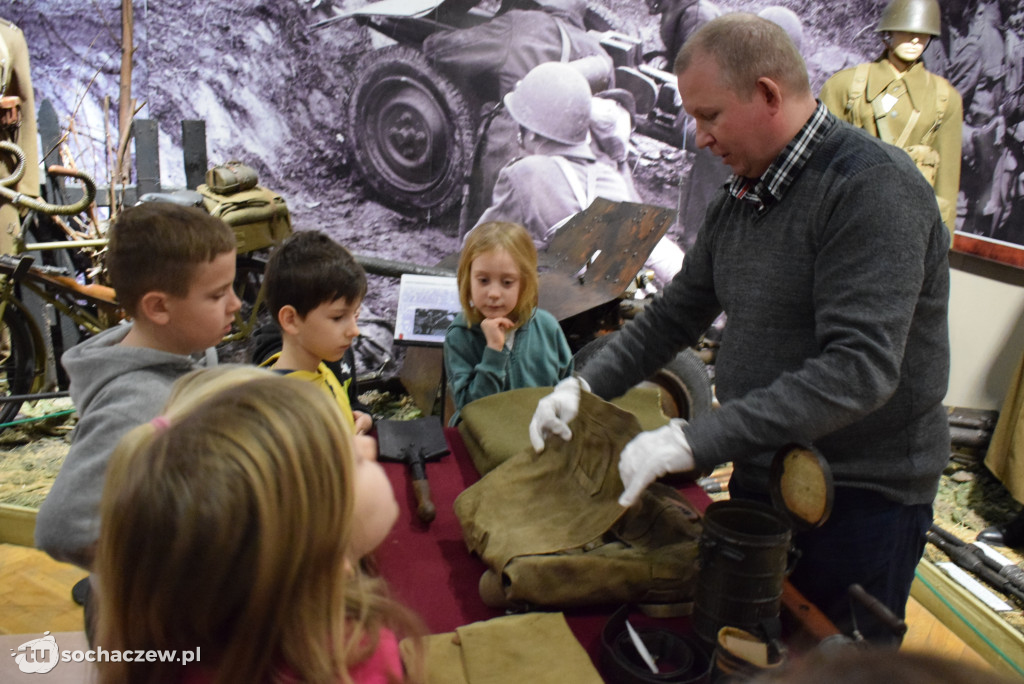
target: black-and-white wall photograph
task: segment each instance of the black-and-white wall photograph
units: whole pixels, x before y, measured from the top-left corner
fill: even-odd
[[[844,69],[854,80],[858,65],[884,60],[892,32],[879,31],[887,1],[752,0],[478,0],[245,0],[197,3],[178,0],[136,0],[127,27],[120,0],[15,0],[2,13],[25,32],[36,106],[51,105],[62,134],[59,150],[42,150],[110,185],[119,138],[118,113],[126,85],[134,118],[155,121],[159,140],[159,184],[163,189],[185,186],[181,122],[203,120],[209,165],[240,159],[258,172],[260,185],[276,190],[287,202],[295,229],[323,229],[356,254],[431,266],[458,252],[462,237],[499,198],[494,183],[503,165],[523,153],[507,108],[494,106],[538,63],[563,61],[575,64],[596,94],[587,132],[565,117],[547,117],[548,137],[571,144],[586,137],[626,199],[678,209],[679,217],[665,239],[683,252],[692,241],[710,194],[726,180],[729,170],[705,150],[698,150],[675,89],[671,59],[688,34],[716,14],[737,11],[758,12],[786,28],[804,56],[815,93]],[[927,22],[917,33],[934,34],[923,56],[923,69],[946,80],[957,92],[943,96],[912,94],[924,120],[938,108],[942,129],[953,130],[963,116],[961,152],[942,154],[935,129],[917,144],[906,138],[923,128],[894,119],[899,107],[878,96],[872,114],[892,124],[875,132],[907,147],[926,148],[919,166],[931,165],[941,206],[941,180],[959,165],[959,182],[946,195],[946,213],[958,232],[954,249],[976,241],[1024,249],[1024,9],[1015,0],[941,0],[939,17],[896,16],[896,21]],[[393,323],[398,280],[371,276],[365,318]],[[566,94],[555,76],[535,80],[533,100],[520,98],[541,119],[544,101]],[[859,97],[870,103],[887,85],[870,73]],[[677,255],[670,249],[653,267],[670,276]],[[123,58],[126,36],[131,35],[130,61]],[[585,204],[578,192],[565,201]]]

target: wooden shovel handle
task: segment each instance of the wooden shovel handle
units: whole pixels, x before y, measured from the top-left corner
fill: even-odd
[[[433,521],[436,515],[436,508],[432,501],[429,483],[426,479],[414,479],[412,483],[417,505],[417,515],[420,520],[425,523],[429,523]]]

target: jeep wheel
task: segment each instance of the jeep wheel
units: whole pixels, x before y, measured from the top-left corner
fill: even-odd
[[[466,167],[470,162],[473,129],[465,100],[456,87],[428,64],[419,52],[406,46],[389,46],[364,55],[358,63],[355,82],[347,104],[346,137],[355,163],[365,180],[382,200],[399,211],[419,215],[426,211],[442,213],[452,208],[460,200]]]
[[[670,418],[679,417],[690,420],[712,409],[712,391],[706,365],[693,349],[688,348],[681,351],[661,369],[657,371],[640,385],[656,386],[660,390],[663,413]],[[617,332],[613,332],[597,338],[587,344],[574,355],[574,364],[577,371],[582,370],[598,351],[606,345]]]

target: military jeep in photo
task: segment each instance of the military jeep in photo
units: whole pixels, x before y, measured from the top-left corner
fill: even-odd
[[[442,214],[461,204],[466,178],[472,173],[474,150],[485,97],[469,93],[428,63],[421,51],[423,41],[434,32],[477,25],[513,9],[536,9],[531,0],[505,0],[492,12],[479,0],[385,0],[340,13],[313,26],[318,30],[340,21],[354,21],[396,42],[370,51],[359,60],[345,106],[344,136],[355,167],[383,203],[403,213],[418,216]],[[644,63],[640,39],[617,31],[615,18],[601,5],[587,8],[585,24],[588,31],[595,33],[615,64],[615,86],[632,92],[637,104],[636,132],[676,147],[682,147],[682,136],[675,124],[680,108],[674,76]],[[496,84],[491,100],[497,100]]]

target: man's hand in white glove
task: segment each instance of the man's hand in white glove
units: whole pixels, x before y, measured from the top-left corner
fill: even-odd
[[[551,393],[540,400],[529,427],[529,433],[532,446],[538,454],[543,452],[546,437],[551,434],[556,434],[566,441],[572,440],[572,433],[568,425],[576,416],[579,409],[581,388],[589,391],[589,386],[583,378],[571,377],[562,380],[556,385]]]
[[[681,427],[686,423],[680,419],[672,419],[669,424],[651,431],[642,432],[632,439],[622,450],[619,463],[620,476],[625,488],[619,499],[619,504],[625,507],[631,506],[645,489],[658,478],[672,472],[683,472],[692,470],[695,466],[692,450]]]

